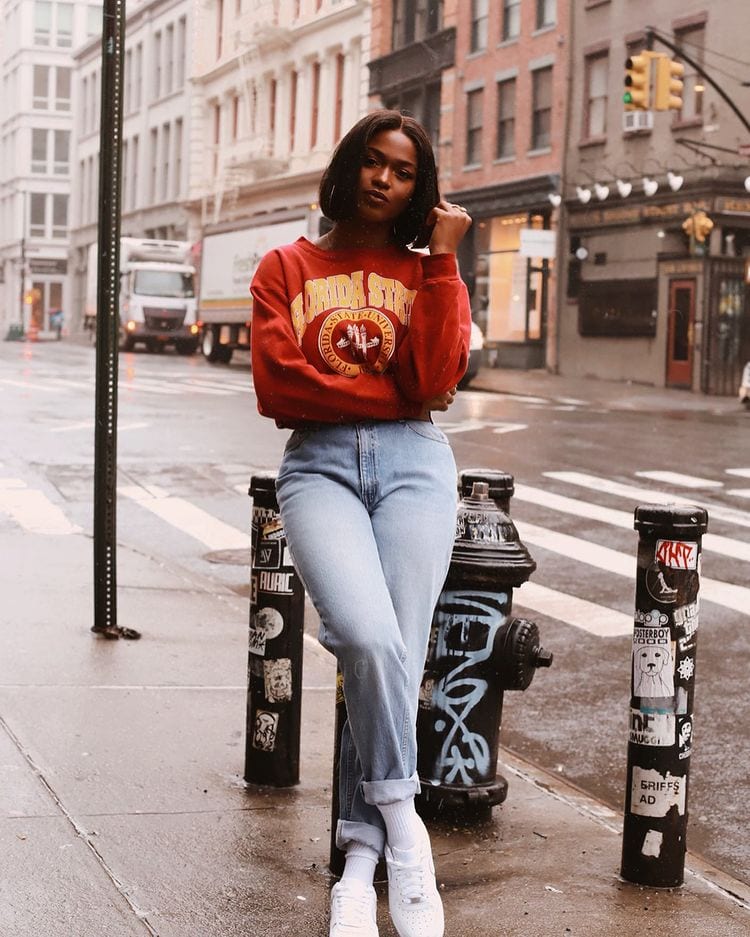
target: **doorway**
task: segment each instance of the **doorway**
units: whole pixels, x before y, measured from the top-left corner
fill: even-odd
[[[669,289],[668,338],[667,349],[666,383],[668,387],[691,389],[692,383],[696,280],[692,279],[670,280]]]

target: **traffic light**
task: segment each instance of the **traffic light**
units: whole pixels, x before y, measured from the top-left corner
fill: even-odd
[[[654,95],[654,109],[659,110],[666,110],[670,109],[681,110],[683,106],[683,78],[685,70],[682,64],[671,59],[665,55],[657,58]]]
[[[623,100],[626,110],[648,110],[650,105],[650,56],[642,53],[627,58],[625,64],[626,72],[624,82],[624,89]]]

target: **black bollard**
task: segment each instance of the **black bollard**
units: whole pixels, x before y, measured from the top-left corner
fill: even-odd
[[[630,724],[621,870],[622,877],[632,883],[657,887],[671,887],[683,884],[686,846],[688,779],[692,746],[694,685],[697,638],[701,537],[707,531],[708,516],[704,508],[679,505],[643,505],[636,508],[634,525],[639,534],[631,676]]]
[[[253,476],[249,492],[253,499],[251,545],[251,585],[249,635],[247,711],[244,779],[251,783],[281,787],[296,785],[299,781],[304,605],[304,589],[294,569],[287,545],[277,503],[274,476]]]
[[[337,668],[335,706],[334,750],[332,777],[331,828],[329,863],[329,871],[335,876],[342,876],[346,857],[344,852],[336,846],[336,838],[340,807],[339,786],[340,778],[341,744],[343,729],[347,719],[347,714],[343,683],[343,674]]]

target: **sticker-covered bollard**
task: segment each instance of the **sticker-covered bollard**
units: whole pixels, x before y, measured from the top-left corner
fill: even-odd
[[[277,505],[274,476],[257,475],[252,478],[249,493],[253,500],[251,542],[251,584],[249,630],[247,714],[244,780],[252,783],[281,787],[299,783],[300,737],[304,608],[304,589],[293,567]]]
[[[634,630],[632,650],[630,722],[621,872],[623,878],[634,883],[657,887],[679,886],[683,883],[686,846],[688,778],[692,747],[694,682],[697,640],[701,539],[707,528],[707,513],[703,508],[680,505],[642,505],[635,510],[635,528],[639,533]]]

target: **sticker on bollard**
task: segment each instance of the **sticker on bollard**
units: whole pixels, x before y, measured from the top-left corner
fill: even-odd
[[[701,538],[707,528],[708,516],[703,508],[680,505],[642,505],[635,510],[635,527],[639,532],[634,627],[631,660],[631,695],[627,777],[621,872],[626,881],[657,887],[672,887],[683,883],[686,843],[689,761],[692,750],[694,681],[697,638]]]
[[[253,476],[249,493],[253,499],[251,538],[251,589],[248,640],[248,685],[244,779],[248,782],[279,787],[290,786],[299,783],[299,769],[304,598],[304,589],[292,565],[277,504],[274,476]]]

